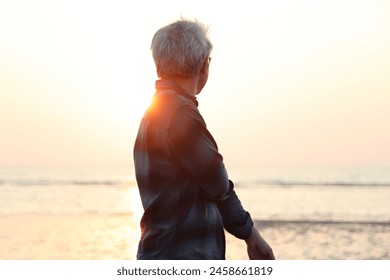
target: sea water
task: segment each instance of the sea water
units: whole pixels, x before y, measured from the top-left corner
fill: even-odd
[[[246,210],[250,212],[254,220],[289,221],[296,221],[365,222],[390,223],[390,167],[340,167],[278,168],[260,167],[252,169],[236,169],[228,170],[229,175],[235,184],[235,189]],[[126,214],[132,214],[138,219],[142,212],[142,208],[132,165],[122,167],[76,168],[0,168],[0,214]]]

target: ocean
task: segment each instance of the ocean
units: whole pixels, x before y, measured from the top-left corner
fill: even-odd
[[[342,167],[278,168],[263,167],[254,169],[228,169],[229,176],[235,184],[235,189],[245,209],[250,212],[257,228],[272,247],[277,259],[390,259],[390,167]],[[75,168],[0,168],[0,259],[135,259],[140,232],[139,221],[142,215],[142,208],[132,166],[123,167]],[[245,243],[227,233],[227,259],[247,259]]]
[[[337,167],[326,168],[322,167],[296,168],[274,168],[264,167],[255,169],[238,169],[228,170],[229,175],[235,184],[235,188],[244,206],[256,220],[291,221],[370,222],[390,223],[390,167]],[[73,168],[0,168],[0,214],[135,214],[139,216],[142,211],[134,174],[132,166],[127,167]]]

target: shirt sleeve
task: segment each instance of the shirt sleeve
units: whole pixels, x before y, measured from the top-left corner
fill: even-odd
[[[207,198],[216,202],[220,213],[223,219],[225,229],[238,238],[245,239],[249,237],[253,223],[249,213],[244,210],[241,203],[234,190],[234,185],[228,178],[226,170],[223,161],[223,157],[219,154],[217,145],[214,139],[207,129],[204,121],[199,112],[189,106],[184,106],[177,110],[173,116],[168,132],[168,137],[171,149],[180,164],[199,184]]]
[[[217,203],[218,208],[223,219],[224,224],[224,228],[230,233],[236,237],[242,239],[246,239],[250,236],[252,228],[254,224],[249,213],[245,211],[239,199],[234,190],[234,184],[229,179],[229,189],[225,199]]]
[[[228,179],[222,156],[220,155],[215,141],[207,129],[204,121],[197,109],[187,106],[183,106],[175,112],[171,120],[168,131],[168,141],[170,146],[170,150],[179,163],[180,167],[195,181],[198,183],[207,199],[218,201],[224,199],[229,187]]]

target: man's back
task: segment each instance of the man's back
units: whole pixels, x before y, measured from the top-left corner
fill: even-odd
[[[207,130],[204,122],[198,111],[196,99],[171,81],[157,81],[157,91],[152,104],[142,120],[134,149],[134,158],[136,170],[137,180],[145,212],[141,221],[142,235],[138,255],[138,259],[224,259],[225,243],[223,228],[223,222],[214,199],[218,199],[226,193],[228,188],[226,172],[214,140]],[[205,179],[210,182],[205,184]]]

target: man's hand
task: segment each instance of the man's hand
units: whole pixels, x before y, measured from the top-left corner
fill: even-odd
[[[247,245],[247,250],[249,258],[249,259],[254,260],[275,260],[275,256],[274,256],[272,248],[269,245],[262,237],[259,232],[255,227],[252,227],[251,236],[247,239],[245,241]]]

